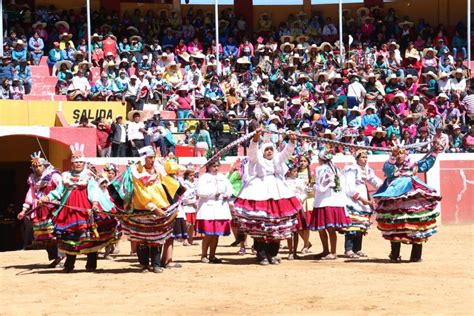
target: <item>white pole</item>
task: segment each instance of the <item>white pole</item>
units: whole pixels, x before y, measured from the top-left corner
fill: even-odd
[[[87,25],[88,43],[88,62],[91,63],[91,56],[92,52],[91,47],[91,21],[90,4],[90,0],[86,0],[87,4]]]
[[[468,68],[471,72],[472,68],[471,70],[471,0],[467,0],[467,53],[468,59],[467,57],[468,64]]]
[[[0,54],[3,56],[4,51],[3,50],[4,37],[3,30],[3,2],[4,1],[0,0]]]
[[[342,8],[342,0],[339,0],[339,51],[340,49],[339,58],[340,66],[343,67],[343,51],[344,47],[343,42],[343,33]]]
[[[220,75],[221,71],[220,67],[219,52],[219,26],[218,7],[218,0],[215,0],[215,30],[216,36],[215,34],[216,40],[215,38],[216,46],[216,53],[215,51],[216,58],[217,74]]]

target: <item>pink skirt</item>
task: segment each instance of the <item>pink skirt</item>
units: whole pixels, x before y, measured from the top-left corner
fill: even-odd
[[[351,222],[350,218],[346,215],[344,207],[331,207],[327,206],[329,207],[313,208],[311,220],[309,225],[310,229],[315,230],[323,230],[331,227],[337,229],[335,230],[340,230],[346,227],[350,226]]]
[[[196,220],[195,229],[196,232],[211,236],[225,236],[230,235],[231,229],[231,220]]]

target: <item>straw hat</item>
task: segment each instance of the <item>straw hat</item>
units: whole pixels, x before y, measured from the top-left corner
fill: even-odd
[[[411,74],[408,74],[404,79],[405,81],[409,79],[413,79],[411,80],[415,81],[419,78],[418,77]]]
[[[173,61],[171,62],[167,65],[165,69],[168,70],[172,68],[172,67],[177,69],[177,70],[179,69],[181,65],[180,63],[175,63],[177,62]]]
[[[290,43],[291,42],[284,42],[284,43],[280,45],[280,50],[283,51],[285,50],[285,48],[289,47],[291,51],[292,50],[294,49],[295,45]]]
[[[464,74],[462,68],[457,68],[457,69],[452,71],[451,73],[454,77],[456,74],[462,74],[462,75]]]
[[[40,27],[45,28],[47,25],[47,23],[39,21],[38,21],[32,25],[32,28],[35,29],[39,26],[42,26]]]
[[[100,41],[104,38],[100,35],[96,33],[94,33],[91,37],[91,39],[94,39],[95,38],[99,40]]]
[[[400,47],[401,46],[394,41],[392,41],[388,43],[388,47],[393,46],[395,46],[396,49],[399,49]]]
[[[370,109],[372,109],[375,113],[377,109],[376,108],[374,104],[372,103],[368,103],[364,110],[364,112],[366,112]]]
[[[382,134],[384,138],[387,134],[387,132],[382,129],[384,128],[380,127],[377,127],[376,129],[372,131],[372,136],[375,136],[377,134]]]
[[[271,114],[269,117],[269,121],[272,122],[270,121],[277,120],[280,124],[281,122],[281,120],[279,116],[274,114]]]
[[[347,109],[342,106],[344,105],[340,105],[335,109],[336,113],[337,111],[341,111],[345,113],[347,112]]]
[[[319,82],[319,78],[322,76],[324,77],[324,81],[328,81],[329,76],[327,72],[322,71],[322,72],[317,73],[316,76],[316,78]]]
[[[279,106],[275,106],[273,109],[273,113],[283,112],[283,111]]]
[[[145,117],[145,113],[142,111],[136,110],[132,110],[134,111],[130,111],[127,115],[127,119],[130,121],[133,121],[133,117],[138,113],[140,116],[140,121],[142,121]]]
[[[204,59],[206,57],[203,53],[199,51],[195,51],[192,55],[191,53],[191,57],[195,58],[196,59]]]
[[[129,31],[133,32],[137,34],[139,33],[139,31],[136,27],[132,26],[128,26],[130,27],[127,27],[127,31]]]
[[[338,126],[340,124],[338,120],[336,119],[338,118],[332,117],[331,119],[327,121],[328,124],[334,126]]]
[[[371,72],[365,77],[367,81],[368,80],[371,78],[379,79],[377,78],[379,78],[379,74],[376,75],[375,73]]]
[[[332,139],[334,139],[332,140],[336,139],[336,134],[329,129],[326,129],[322,135],[322,137],[324,137],[328,136]]]
[[[60,36],[59,34],[59,39],[62,40],[66,38],[68,38],[65,40],[69,40],[73,37],[72,34],[70,34],[66,32],[62,33]]]
[[[395,95],[391,96],[390,101],[391,102],[396,99],[400,99],[401,102],[405,102],[406,98],[404,94],[401,92],[397,93]]]
[[[409,121],[407,120],[412,120],[412,122],[415,118],[415,116],[411,114],[409,114],[402,120],[405,122]]]
[[[178,55],[178,56],[184,60],[185,62],[189,62],[190,56],[190,54],[186,52],[184,52]]]
[[[283,35],[280,37],[280,41],[283,43],[288,42],[293,42],[294,38],[293,36],[289,35]]]
[[[405,54],[405,58],[413,58],[417,60],[421,59],[420,58],[419,54],[413,54],[409,52]]]
[[[438,79],[440,80],[446,78],[450,77],[449,76],[447,73],[443,72],[439,72],[438,75]]]
[[[72,62],[68,60],[63,60],[61,61],[60,61],[56,63],[56,67],[57,69],[61,69],[61,68],[63,64],[66,65],[67,69],[69,69],[70,70],[72,66]]]
[[[142,42],[142,37],[138,35],[133,35],[135,36],[131,36],[129,39],[130,42],[134,41],[141,42]]]
[[[404,20],[406,21],[404,21],[400,23],[399,24],[400,28],[402,28],[406,25],[410,27],[413,27],[414,25],[414,23],[410,21]]]
[[[391,75],[386,78],[386,82],[387,84],[391,82],[393,80],[398,80],[399,78],[396,74],[392,73]]]
[[[251,64],[251,63],[248,57],[247,56],[243,56],[239,58],[238,57],[237,62],[239,64]]]
[[[430,76],[434,79],[437,80],[438,80],[438,76],[432,71],[430,71],[424,74],[423,75],[427,77]]]
[[[362,113],[362,112],[357,106],[355,107],[354,107],[348,110],[351,112],[354,112],[359,114],[360,116]]]
[[[297,41],[300,42],[307,42],[309,39],[310,38],[306,35],[303,34],[297,37],[296,38]]]
[[[322,51],[324,51],[325,47],[329,47],[331,51],[333,48],[333,46],[328,42],[324,42],[322,43],[321,44],[319,49]]]
[[[13,45],[11,46],[16,47],[18,45],[23,46],[25,43],[20,39],[17,40],[11,44]]]
[[[62,26],[67,29],[69,30],[70,28],[69,24],[65,21],[59,21],[55,23],[55,27],[58,28],[61,26]]]
[[[84,68],[82,67],[87,66],[87,68],[91,68],[92,67],[92,63],[87,62],[89,61],[84,60],[82,61],[79,63],[78,62],[78,67],[80,68]]]
[[[424,49],[422,54],[423,54],[424,57],[426,57],[428,52],[432,52],[434,56],[435,55],[437,54],[437,50],[434,49],[430,47],[431,48],[426,48]]]
[[[359,15],[359,16],[363,14],[361,13],[365,13],[365,15],[368,15],[370,12],[369,8],[365,7],[361,7],[356,10],[357,15]]]

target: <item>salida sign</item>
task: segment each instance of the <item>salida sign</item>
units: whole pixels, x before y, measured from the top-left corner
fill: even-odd
[[[100,117],[100,118],[111,119],[113,118],[113,113],[112,109],[94,109],[96,110],[88,109],[74,109],[73,112],[73,119],[77,121],[82,117],[86,117],[90,120],[94,120]]]

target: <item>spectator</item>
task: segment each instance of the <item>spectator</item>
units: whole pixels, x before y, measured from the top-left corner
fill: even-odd
[[[61,50],[65,50],[65,48],[69,45],[70,48],[75,49],[75,46],[72,40],[73,35],[68,33],[69,32],[64,32],[59,35],[59,47]]]
[[[28,45],[30,52],[32,58],[31,59],[33,65],[39,65],[42,57],[44,54],[44,43],[37,30],[33,35],[28,41]]]
[[[126,152],[127,132],[124,124],[123,123],[123,116],[119,115],[115,117],[115,122],[112,124],[110,132],[111,148],[111,157],[126,157]]]
[[[29,94],[31,91],[32,86],[31,77],[31,70],[29,65],[27,59],[21,59],[15,69],[16,77],[17,75],[20,80],[20,85],[22,85],[25,91],[25,94]]]
[[[91,87],[87,78],[85,78],[82,71],[78,71],[73,78],[71,83],[67,89],[67,94],[68,100],[77,101],[86,101],[90,100],[91,94]]]
[[[139,157],[139,150],[145,146],[144,139],[144,135],[147,134],[143,120],[144,116],[143,112],[138,110],[129,111],[128,115],[127,134],[130,147],[130,153],[132,157]]]
[[[139,111],[143,110],[144,102],[140,95],[140,85],[141,83],[136,75],[132,75],[129,82],[126,87],[125,91],[126,92],[122,94],[122,104],[126,105],[125,104],[126,101],[128,105],[128,106],[135,110]]]
[[[27,54],[27,50],[25,46],[25,43],[20,39],[16,40],[18,41],[13,42],[13,45],[14,49],[11,54],[13,63],[14,62],[18,62],[22,59],[26,59],[28,58]]]
[[[100,119],[96,129],[97,155],[99,157],[110,157],[111,145],[111,141],[109,136],[110,132],[110,127],[107,126],[103,120],[104,119]]]
[[[208,131],[208,126],[207,122],[203,121],[200,121],[195,131],[191,136],[191,138],[193,141],[195,148],[195,155],[198,157],[206,157],[207,152],[212,150],[213,148],[209,132]]]
[[[450,135],[449,144],[449,151],[455,153],[463,152],[464,150],[463,145],[463,141],[464,137],[461,133],[461,127],[457,124],[452,127],[452,134]]]
[[[53,44],[54,48],[49,51],[47,62],[48,65],[50,70],[50,75],[54,74],[53,73],[54,68],[56,65],[56,63],[63,60],[63,55],[61,52],[60,45],[58,42],[54,42]]]
[[[24,88],[20,83],[20,79],[17,77],[13,77],[12,84],[10,88],[9,98],[13,100],[23,100],[25,92]]]
[[[4,78],[5,79],[1,79],[0,94],[0,98],[1,100],[5,100],[10,99],[10,82],[8,79]]]
[[[1,57],[0,74],[0,80],[5,80],[5,79],[10,81],[13,79],[14,69],[13,65],[12,65],[10,57],[8,55],[4,55]]]

